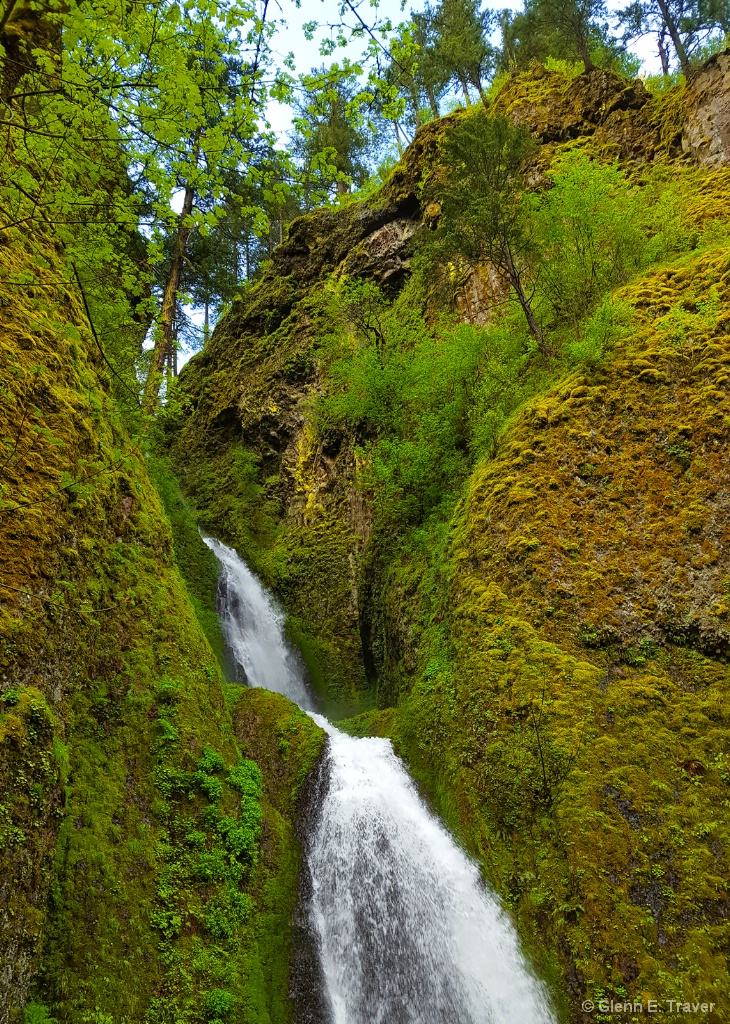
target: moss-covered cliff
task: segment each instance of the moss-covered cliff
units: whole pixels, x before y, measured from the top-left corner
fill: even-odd
[[[728,54],[717,56],[691,83],[659,96],[604,72],[576,78],[539,68],[506,82],[493,108],[528,126],[542,143],[532,170],[537,183],[571,150],[618,164],[681,224],[682,244],[667,248],[612,296],[624,324],[598,352],[529,363],[514,379],[498,435],[430,515],[385,520],[367,463],[373,437],[363,427],[333,428],[321,412],[323,399],[336,393],[326,305],[327,281],[374,280],[401,323],[415,305],[433,322],[443,308],[437,269],[425,275],[418,256],[439,212],[422,185],[438,168],[440,142],[463,115],[425,125],[381,193],[337,212],[323,211],[295,223],[260,282],[237,303],[181,379],[185,414],[168,424],[174,461],[203,522],[235,546],[282,598],[322,699],[342,715],[365,711],[349,727],[388,734],[506,901],[536,962],[559,995],[565,1019],[582,1020],[582,999],[700,999],[717,1007],[701,1019],[720,1022],[727,999],[728,835],[727,478],[730,267],[728,142],[722,111],[728,95]],[[487,315],[495,294],[474,278],[452,286],[450,300],[465,317]]]
[[[26,287],[24,273],[37,256],[17,232],[0,247],[1,388],[0,546],[0,1021],[20,1021],[29,998],[34,1021],[50,1015],[61,1022],[245,1020],[260,1023],[290,1019],[287,995],[288,927],[296,894],[297,845],[292,836],[295,794],[317,757],[324,737],[308,718],[283,699],[227,688],[213,648],[222,649],[213,607],[217,568],[164,461],[153,459],[131,440],[114,401],[105,365],[73,286]],[[45,249],[49,279],[58,270],[52,238]],[[167,516],[149,473],[159,482]]]

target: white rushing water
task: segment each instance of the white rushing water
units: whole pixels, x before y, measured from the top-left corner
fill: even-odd
[[[321,799],[307,853],[311,882],[310,924],[317,939],[330,1024],[555,1024],[545,991],[524,962],[513,926],[482,881],[476,864],[467,856],[425,803],[387,739],[349,737],[318,714],[311,715],[329,734],[329,749],[320,784]],[[282,613],[233,550],[213,540],[205,540],[221,563],[220,610],[231,652],[249,684],[282,692],[311,712],[300,663],[285,641]]]
[[[284,694],[306,711],[313,711],[313,703],[304,683],[302,666],[296,653],[286,641],[284,630],[285,617],[258,580],[233,549],[214,539],[203,536],[203,540],[217,558],[221,566],[218,588],[218,612],[222,622],[226,641],[241,682],[254,687],[261,687]]]

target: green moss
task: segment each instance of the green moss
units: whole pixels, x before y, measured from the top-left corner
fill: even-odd
[[[382,710],[373,709],[349,719],[341,719],[337,721],[337,727],[342,731],[350,735],[359,737],[368,736],[381,736],[390,737],[394,735],[396,718],[395,709],[389,708]]]
[[[720,963],[725,935],[728,778],[724,768],[728,731],[725,598],[724,513],[713,499],[727,442],[727,368],[730,357],[723,317],[730,282],[727,246],[690,256],[647,275],[621,293],[636,309],[635,329],[601,365],[572,376],[521,412],[495,460],[478,466],[450,525],[446,551],[435,542],[429,564],[440,567],[440,584],[422,568],[414,597],[411,564],[391,563],[387,573],[387,593],[401,595],[394,605],[385,597],[386,629],[397,630],[401,650],[417,645],[420,653],[405,694],[401,665],[380,686],[397,686],[402,697],[391,729],[398,748],[450,824],[477,856],[510,909],[541,972],[557,984],[565,973],[589,995],[665,998],[669,963],[673,989],[688,997],[697,986],[721,1007],[728,996]]]
[[[215,654],[223,648],[213,614],[216,578],[215,561],[198,537],[194,521],[164,458],[147,458],[126,433],[98,352],[84,328],[80,306],[64,291],[21,289],[18,295],[1,292],[0,435],[2,442],[0,633],[0,817],[2,888],[0,895],[0,954],[5,965],[0,1017],[19,1022],[31,988],[29,1019],[75,1024],[109,1020],[203,1022],[220,1013],[243,1021],[268,1019],[247,1008],[253,989],[274,1020],[287,1020],[287,938],[280,939],[266,977],[259,977],[259,939],[272,915],[263,890],[265,820],[276,812],[285,840],[294,809],[290,799],[270,811],[257,764],[242,759]],[[296,846],[287,846],[266,877],[293,899],[298,864]],[[18,238],[0,252],[3,269],[17,271],[30,256]],[[293,742],[282,757],[297,780],[312,762]],[[154,472],[168,515],[148,474]]]
[[[168,459],[158,456],[150,456],[147,461],[148,470],[160,496],[173,536],[173,555],[175,563],[183,578],[197,618],[223,670],[227,669],[227,658],[224,641],[216,609],[216,598],[219,568],[214,555],[201,539],[193,511],[183,494]]]
[[[257,689],[241,690],[232,710],[235,735],[242,747],[262,768],[264,783],[264,828],[266,837],[254,881],[254,891],[258,909],[245,1004],[250,1007],[248,1021],[281,1024],[291,1019],[291,1007],[288,1000],[289,964],[293,914],[297,896],[299,855],[300,850],[295,828],[297,802],[303,783],[318,761],[324,748],[325,734],[308,716],[284,697]]]

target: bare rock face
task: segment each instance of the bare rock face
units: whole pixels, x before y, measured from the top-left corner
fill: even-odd
[[[682,135],[682,147],[695,163],[706,166],[719,167],[730,164],[730,50],[726,50],[710,59],[688,85],[687,106],[687,117]]]
[[[368,274],[381,284],[396,275],[401,274],[408,266],[409,248],[406,243],[411,239],[420,226],[420,220],[402,217],[388,222],[370,234],[351,251],[337,270],[349,276]]]
[[[481,327],[488,325],[493,318],[495,310],[506,301],[509,294],[509,284],[491,264],[484,264],[472,270],[457,292],[455,298],[456,310],[462,320]]]

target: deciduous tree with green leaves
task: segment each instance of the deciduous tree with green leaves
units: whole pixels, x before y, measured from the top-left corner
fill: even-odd
[[[145,388],[144,405],[148,415],[156,405],[164,362],[169,353],[172,321],[186,248],[193,230],[207,231],[222,215],[227,192],[224,175],[229,168],[245,169],[250,163],[251,142],[258,134],[270,29],[253,1],[201,0],[194,5],[171,0],[93,11],[75,0],[27,5],[20,1],[7,8],[0,27],[3,125],[13,157],[0,167],[2,229],[29,228],[41,221],[65,249],[68,283],[86,287],[93,316],[95,281],[113,267],[120,288],[136,307],[149,293],[150,268],[168,254],[169,273],[155,325],[155,343]],[[123,371],[133,389],[139,367],[126,364]],[[119,326],[106,341],[113,347]],[[152,313],[135,311],[141,322]],[[164,244],[172,232],[174,244]]]
[[[608,292],[627,281],[642,265],[647,245],[646,218],[646,202],[640,191],[628,181],[616,166],[602,165],[575,153],[566,157],[551,174],[553,187],[534,196],[535,228],[539,257],[538,288],[555,326],[571,325],[579,341],[582,321],[589,316]]]

